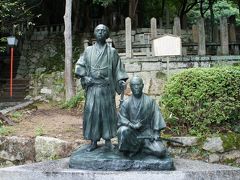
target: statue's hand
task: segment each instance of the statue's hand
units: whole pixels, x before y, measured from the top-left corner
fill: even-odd
[[[155,140],[159,140],[160,136],[160,132],[158,131],[154,131],[154,137],[153,135],[154,139]]]
[[[139,123],[133,124],[133,129],[140,129],[142,127],[142,123],[138,122]]]
[[[124,91],[126,86],[126,82],[123,80],[119,80],[118,84],[119,82],[119,87],[121,91]]]
[[[92,82],[92,78],[88,76],[85,76],[84,79],[86,85],[89,86]]]

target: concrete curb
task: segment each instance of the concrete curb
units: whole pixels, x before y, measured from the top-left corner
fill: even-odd
[[[115,180],[119,179],[130,180],[147,180],[145,179],[157,180],[161,179],[168,180],[214,180],[240,180],[240,168],[238,168],[216,164],[211,164],[200,161],[196,161],[183,159],[173,159],[176,167],[176,171],[93,171],[85,170],[69,169],[68,166],[69,158],[59,160],[55,161],[50,161],[38,163],[27,165],[4,168],[0,169],[1,180],[41,180],[80,180]]]

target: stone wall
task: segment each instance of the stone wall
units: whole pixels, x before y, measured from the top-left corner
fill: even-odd
[[[240,63],[240,56],[174,56],[170,57],[157,57],[141,58],[123,59],[123,63],[125,64],[125,68],[128,73],[129,77],[131,77],[136,74],[142,77],[144,81],[145,86],[144,87],[144,92],[149,95],[157,99],[162,95],[164,85],[167,79],[169,79],[172,75],[182,71],[187,68],[206,67],[206,68],[215,66],[224,65],[231,65]],[[128,88],[127,94],[130,90]]]
[[[35,74],[30,76],[29,95],[29,96],[34,97],[38,96],[42,96],[47,99],[50,100],[56,101],[60,101],[65,99],[65,96],[64,91],[65,93],[64,86],[64,73],[61,71],[54,72],[50,73],[44,73],[45,68],[37,68]]]
[[[170,152],[174,157],[190,159],[199,159],[212,163],[220,163],[240,166],[240,144],[238,143],[239,135],[239,134],[232,133],[228,133],[224,135],[217,135],[204,139],[196,137],[179,137],[171,138],[178,141],[179,141],[183,143],[183,145],[181,145],[174,143],[169,144],[169,148],[168,148]]]
[[[0,137],[0,167],[10,166],[23,164],[36,162],[49,160],[53,160],[69,156],[73,151],[75,149],[80,145],[77,141],[72,143],[55,138],[50,137],[38,136],[34,138],[26,137],[19,137],[14,136],[10,137]],[[168,138],[179,141],[183,143],[183,146],[175,143],[166,143],[171,156],[176,158],[195,159],[203,160],[207,162],[214,163],[220,163],[238,166],[240,166],[240,144],[238,141],[240,135],[233,134],[229,134],[224,136],[223,135],[211,137],[204,139],[196,137],[174,137]],[[116,137],[114,138],[112,143],[117,143]]]
[[[39,40],[30,40],[32,41],[25,40],[24,44],[23,45],[22,53],[20,58],[19,65],[17,72],[17,76],[20,77],[26,77],[30,74],[34,74],[37,68],[42,67],[40,68],[50,69],[54,70],[55,67],[57,70],[57,66],[60,66],[60,64],[64,64],[64,55],[63,57],[64,48],[62,40],[62,38],[54,35],[55,36],[49,36],[48,38]],[[55,65],[53,64],[56,63]]]
[[[61,158],[68,157],[77,145],[78,144],[71,143],[55,138],[50,137],[38,136],[36,138],[11,136],[10,137],[6,136],[6,137],[2,136],[1,138],[0,136],[0,167],[10,166],[17,165],[25,164],[42,161],[48,160],[52,160]]]
[[[145,93],[151,96],[155,99],[159,100],[163,92],[163,87],[166,82],[172,75],[182,71],[187,68],[206,67],[206,68],[214,66],[240,64],[240,56],[174,56],[169,58],[165,57],[134,58],[130,59],[124,58],[122,60],[125,66],[125,68],[130,78],[135,74],[141,76],[144,81],[144,93]],[[31,76],[30,91],[30,95],[33,96],[44,95],[48,99],[59,101],[64,100],[64,76],[63,72],[44,73],[44,69],[38,68],[36,71],[35,75]],[[126,95],[131,94],[129,86],[126,91]],[[79,80],[75,79],[76,85],[79,88]]]
[[[48,98],[59,101],[64,98],[64,83],[63,79],[64,59],[64,43],[62,34],[47,35],[42,39],[35,38],[30,41],[25,41],[23,45],[23,49],[18,70],[18,77],[30,77],[31,81],[30,86],[30,96],[36,96],[42,94]],[[240,62],[240,55],[234,55],[230,56],[183,56],[161,57],[148,57],[130,58],[122,57],[122,60],[129,75],[130,78],[133,74],[137,74],[143,77],[145,85],[144,92],[156,98],[160,97],[163,91],[163,87],[167,79],[173,74],[187,68],[200,67],[207,67],[216,66],[220,64],[232,64]],[[80,54],[83,50],[83,38],[89,36],[89,34],[81,35],[81,37],[74,37],[73,44],[73,53],[74,51],[73,61],[76,62]],[[134,41],[138,43],[145,43],[141,40],[149,41],[148,36],[145,37],[144,33],[147,34],[151,30],[148,28],[143,28],[132,31],[132,36],[134,36]],[[125,44],[125,31],[120,31],[118,32],[112,32],[111,37],[113,41],[123,45]],[[190,37],[188,31],[182,31],[182,38],[187,42]],[[158,29],[158,34],[167,33],[170,30]],[[125,93],[130,94],[129,87]],[[183,34],[187,34],[185,39]],[[76,84],[80,83],[76,79]]]
[[[57,33],[53,34],[47,34],[44,30],[43,32],[33,33],[29,39],[25,38],[21,51],[21,55],[17,72],[17,77],[26,77],[30,74],[34,74],[37,68],[46,68],[46,71],[54,71],[63,70],[64,66],[64,40],[62,32]],[[143,52],[148,54],[150,53],[151,37],[150,28],[141,28],[136,30],[131,31],[133,51],[140,54]],[[83,40],[88,39],[90,43],[94,43],[93,35],[88,33],[84,33],[73,37],[73,61],[75,62],[83,51]],[[115,46],[119,53],[125,52],[125,47],[126,43],[125,38],[125,30],[121,30],[117,32],[111,32],[110,37],[113,41],[113,46]],[[183,43],[188,43],[193,41],[192,31],[188,30],[181,30],[181,38]],[[176,61],[178,60],[187,59],[192,61],[192,59],[201,60],[208,60],[210,57],[175,57]],[[157,35],[170,34],[172,33],[172,29],[156,29]],[[146,47],[140,45],[145,45],[148,44],[150,45]],[[232,59],[230,55],[228,59]],[[41,38],[36,37],[39,35]],[[149,61],[153,61],[150,58]]]
[[[23,45],[21,52],[21,54],[19,64],[17,71],[17,78],[24,78],[36,73],[37,69],[41,68],[41,71],[46,72],[50,72],[59,71],[64,69],[64,41],[63,34],[51,34],[53,35],[44,36],[44,38],[32,38],[29,40],[25,39]],[[73,42],[73,60],[74,62],[78,59],[80,54],[83,50],[83,41],[80,36],[75,36]],[[36,36],[36,33],[31,36]]]

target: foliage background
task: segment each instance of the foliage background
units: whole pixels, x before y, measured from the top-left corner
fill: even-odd
[[[224,0],[219,0],[214,3],[213,5],[214,17],[214,21],[215,23],[219,23],[219,21],[220,17],[224,16],[229,17],[233,15],[237,16],[236,17],[236,21],[237,25],[240,25],[240,22],[239,11],[237,7],[237,5],[230,1]],[[190,24],[196,24],[197,21],[200,16],[200,7],[198,3],[187,15],[188,15],[188,20]],[[210,19],[212,17],[210,17],[211,15],[209,9],[207,11],[208,5],[207,1],[204,5],[203,3],[203,7],[206,11],[206,13],[204,15],[206,19]]]

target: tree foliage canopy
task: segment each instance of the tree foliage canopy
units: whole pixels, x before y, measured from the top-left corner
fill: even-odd
[[[21,33],[20,30],[20,26],[23,25],[31,24],[34,16],[31,10],[35,5],[32,6],[32,3],[36,3],[36,1],[34,0],[30,1],[22,0],[1,0],[0,3],[0,12],[1,16],[0,17],[1,31],[11,31],[13,27],[14,28],[19,30],[15,33]]]
[[[217,22],[219,21],[220,17],[224,16],[228,17],[234,15],[236,15],[238,21],[240,22],[239,17],[239,11],[236,5],[229,1],[225,0],[219,0],[214,2],[213,7],[214,17],[214,21]],[[188,16],[189,22],[192,24],[196,23],[198,21],[198,17],[202,16],[201,15],[200,4],[198,4],[187,14]],[[203,2],[204,17],[208,19],[210,19],[211,16],[209,8],[209,2],[205,2],[204,4]]]

